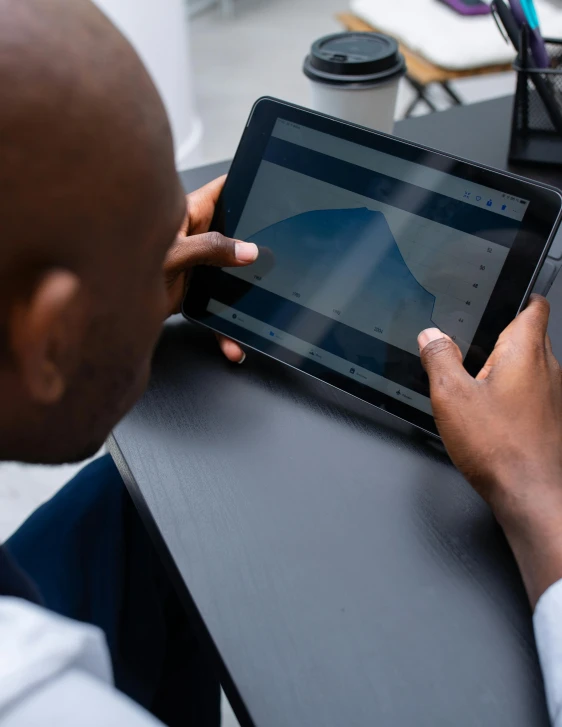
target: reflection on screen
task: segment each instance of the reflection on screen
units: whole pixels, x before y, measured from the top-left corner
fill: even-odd
[[[271,136],[235,233],[236,238],[253,241],[261,248],[260,257],[254,266],[224,272],[224,298],[210,300],[208,311],[355,380],[431,414],[426,381],[422,373],[416,338],[422,329],[437,325],[454,339],[466,355],[527,208],[527,202],[498,191],[289,122],[279,118]]]

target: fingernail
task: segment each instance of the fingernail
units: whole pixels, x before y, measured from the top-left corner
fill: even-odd
[[[421,332],[418,337],[418,345],[420,352],[424,349],[427,344],[433,341],[444,337],[444,335],[439,329],[435,328],[428,328]]]
[[[257,246],[253,243],[243,242],[235,242],[235,255],[237,260],[241,262],[252,262],[256,260],[258,256],[258,250]]]
[[[238,365],[243,364],[246,359],[246,353],[243,353],[242,358],[236,363],[240,364]]]

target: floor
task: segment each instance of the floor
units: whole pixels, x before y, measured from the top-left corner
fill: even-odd
[[[206,163],[232,157],[252,103],[261,95],[270,95],[307,105],[307,82],[301,71],[301,65],[311,41],[320,36],[340,30],[333,14],[345,8],[345,0],[236,0],[234,17],[226,18],[214,9],[191,20],[192,54],[199,112],[204,123],[203,158]],[[78,470],[79,466],[44,467],[5,463],[0,465],[0,541],[4,539],[19,526],[31,511],[48,498]],[[457,92],[467,103],[503,95],[514,89],[514,80],[511,73],[497,76],[466,80],[455,85]],[[399,119],[411,98],[411,92],[404,83],[400,90],[397,113]],[[222,719],[224,727],[235,727],[237,723],[225,699]],[[447,107],[447,100],[436,90],[435,100],[439,107]]]

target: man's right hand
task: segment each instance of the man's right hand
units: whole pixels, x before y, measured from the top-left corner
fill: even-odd
[[[562,577],[562,375],[560,367],[552,352],[547,332],[549,305],[544,298],[534,295],[528,306],[500,336],[493,352],[480,373],[474,378],[463,368],[461,351],[452,340],[437,329],[423,330],[418,339],[422,362],[429,376],[432,406],[438,429],[452,460],[466,478],[489,504],[503,528],[516,557],[533,607],[547,587]]]

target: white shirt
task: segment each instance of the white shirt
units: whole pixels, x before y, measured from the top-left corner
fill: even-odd
[[[562,579],[548,588],[541,596],[536,606],[533,618],[536,643],[543,675],[549,713],[552,725],[556,727],[562,727]]]
[[[114,688],[109,654],[103,633],[95,627],[67,619],[26,601],[10,597],[0,597],[0,727],[28,727],[38,724],[47,727],[163,727],[159,721]],[[554,727],[562,727],[562,579],[548,588],[538,601],[533,618],[536,640],[544,681],[550,718]]]
[[[0,727],[30,727],[35,724],[45,727],[162,727],[161,723],[135,703],[114,688],[109,654],[103,633],[95,627],[64,618],[36,605],[17,598],[0,597]]]

